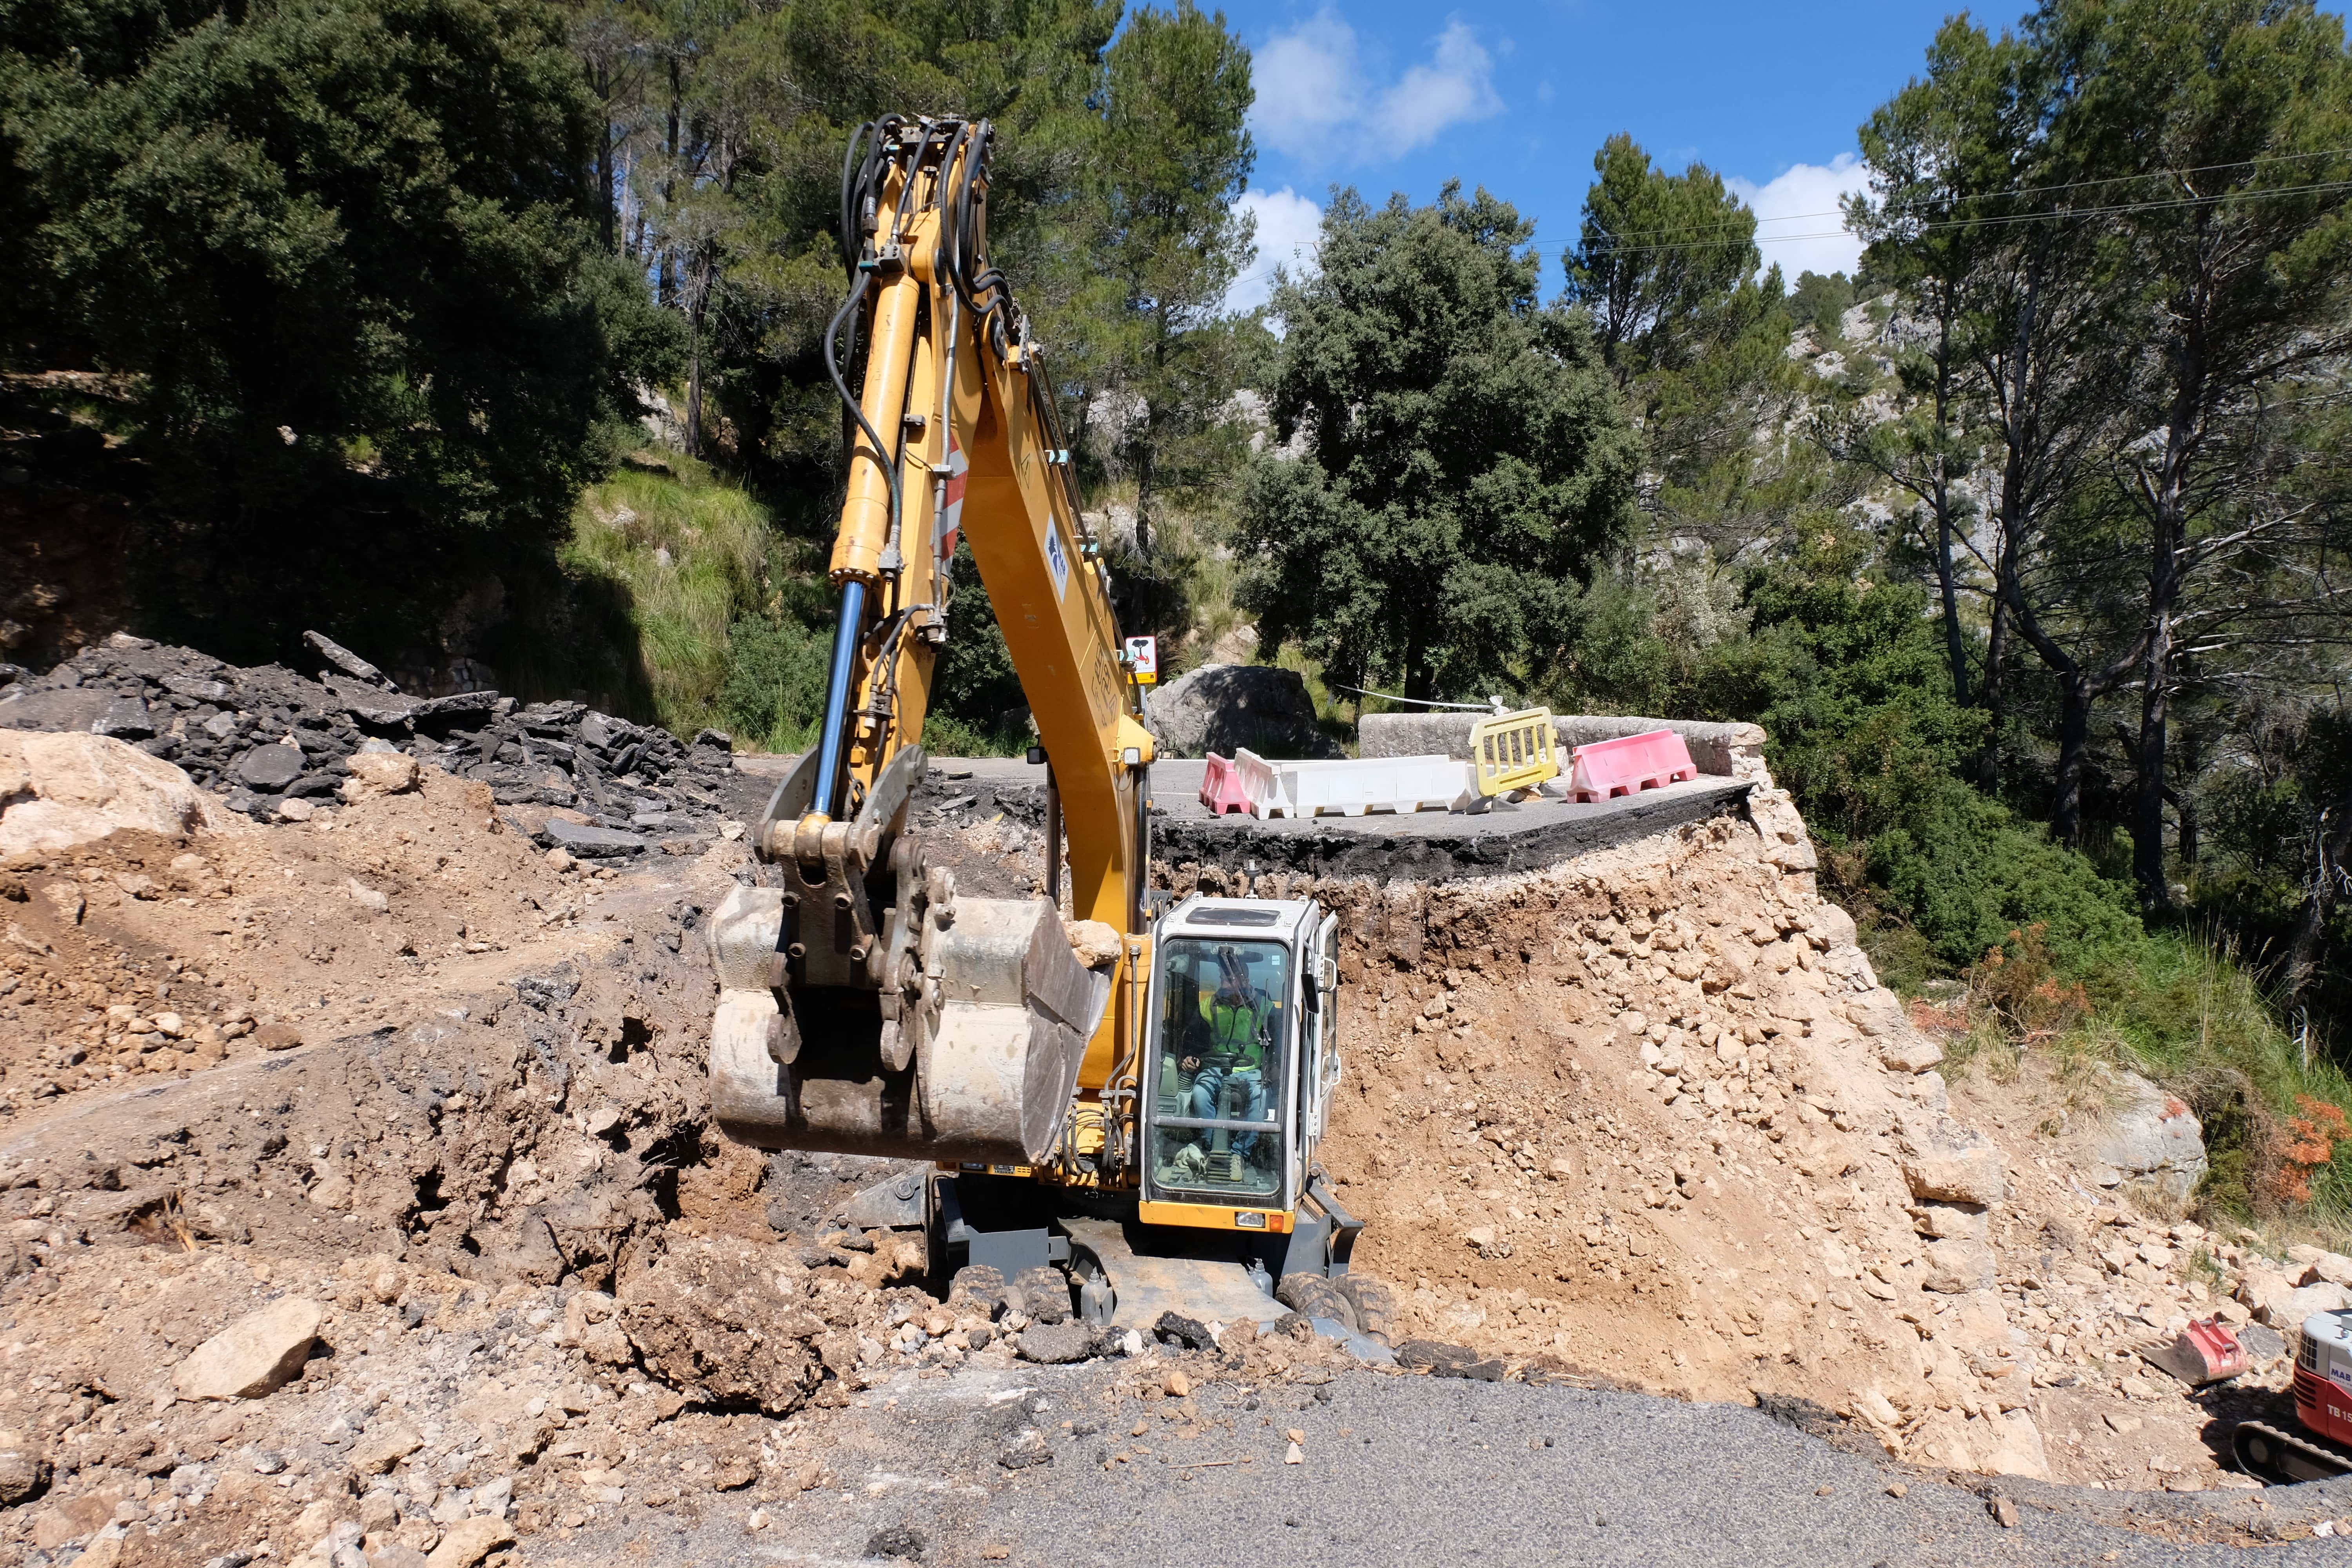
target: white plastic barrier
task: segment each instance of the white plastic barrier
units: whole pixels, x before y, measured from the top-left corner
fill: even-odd
[[[1322,815],[1361,816],[1369,812],[1412,812],[1425,808],[1465,809],[1484,803],[1477,792],[1474,764],[1438,754],[1392,758],[1323,761],[1269,761],[1244,749],[1236,752],[1234,768],[1254,816],[1260,819]]]

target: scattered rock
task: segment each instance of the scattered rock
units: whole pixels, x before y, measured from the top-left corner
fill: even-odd
[[[648,841],[638,835],[593,825],[576,824],[551,816],[541,834],[550,844],[578,858],[604,858],[643,852],[648,847]]]
[[[1033,1431],[1024,1434],[999,1455],[998,1464],[1007,1470],[1016,1470],[1051,1464],[1054,1457],[1051,1449],[1041,1435]]]
[[[1904,1160],[1902,1172],[1915,1199],[1986,1205],[2002,1202],[2008,1195],[2004,1157],[1997,1148],[1975,1148],[1940,1155],[1926,1155]]]
[[[1459,1377],[1476,1381],[1499,1382],[1505,1373],[1505,1363],[1498,1358],[1481,1357],[1475,1351],[1462,1345],[1427,1340],[1409,1340],[1395,1347],[1398,1364],[1410,1370],[1425,1370],[1433,1377]]]
[[[1901,1000],[1891,991],[1874,988],[1853,997],[1847,1005],[1846,1013],[1864,1036],[1883,1039],[1882,1057],[1907,1031],[1907,1021]],[[1936,1060],[1940,1060],[1941,1052],[1937,1051]],[[1906,1069],[1917,1072],[1925,1068]],[[1932,1059],[1926,1066],[1937,1065]]]
[[[35,1547],[47,1552],[84,1538],[103,1528],[110,1521],[120,1494],[110,1491],[96,1491],[67,1499],[42,1511],[33,1521],[32,1537]]]
[[[1122,952],[1122,940],[1116,929],[1107,922],[1090,920],[1075,921],[1064,920],[1065,931],[1080,963],[1089,969],[1100,968],[1116,961]]]
[[[901,1524],[877,1531],[867,1539],[863,1554],[868,1558],[896,1558],[921,1562],[927,1553],[927,1542],[922,1533],[912,1526]]]
[[[2260,1321],[2273,1328],[2297,1333],[2305,1321],[2315,1314],[2352,1309],[2352,1292],[2336,1284],[2324,1282],[2290,1290],[2266,1300],[2256,1311]]]
[[[452,1524],[426,1559],[427,1568],[472,1568],[491,1552],[514,1542],[513,1530],[502,1520],[478,1516]]]
[[[2208,1162],[2200,1122],[2187,1104],[2134,1072],[2115,1074],[2120,1100],[2089,1125],[2077,1142],[2083,1158],[2100,1174],[2101,1184],[2118,1184],[2149,1193],[2168,1205],[2184,1204],[2206,1173]]]
[[[1022,1359],[1044,1364],[1065,1364],[1088,1360],[1102,1352],[1097,1331],[1093,1325],[1073,1321],[1055,1324],[1034,1323],[1019,1334],[1018,1353]]]
[[[777,1289],[776,1277],[782,1252],[731,1238],[692,1238],[674,1245],[654,1266],[632,1275],[618,1294],[618,1323],[650,1374],[677,1390],[698,1390],[699,1397],[732,1404],[752,1404],[771,1415],[785,1415],[804,1403],[819,1355],[812,1344],[826,1332],[824,1323]]]
[[[299,778],[303,771],[303,754],[298,747],[282,743],[257,746],[246,754],[236,769],[236,778],[250,788],[275,794]]]
[[[20,1446],[0,1447],[0,1507],[14,1507],[36,1499],[45,1491],[49,1482],[51,1471],[48,1460],[41,1454]]]
[[[1927,1203],[1911,1209],[1915,1229],[1919,1235],[1934,1239],[1958,1239],[1986,1243],[1990,1237],[1990,1209],[1976,1205]]]
[[[1196,1351],[1207,1351],[1216,1349],[1216,1342],[1204,1323],[1171,1310],[1165,1310],[1153,1325],[1152,1335],[1161,1342]]]
[[[1881,1062],[1892,1071],[1915,1075],[1925,1072],[1940,1065],[1944,1058],[1943,1047],[1932,1038],[1917,1030],[1905,1026],[1885,1035],[1880,1041],[1879,1055]]]
[[[371,794],[389,795],[415,789],[420,778],[420,766],[414,757],[394,751],[374,752],[363,749],[346,760],[350,776],[343,792],[347,800]],[[359,785],[356,796],[351,786]]]
[[[1927,1248],[1927,1269],[1921,1283],[1926,1289],[1945,1295],[1995,1289],[1997,1282],[1997,1262],[1991,1248],[1980,1241],[1967,1239],[1945,1239],[1931,1242]]]
[[[423,1437],[410,1426],[396,1418],[380,1420],[370,1426],[353,1448],[349,1459],[353,1468],[362,1474],[378,1475],[389,1472],[394,1466],[423,1447]]]
[[[184,1360],[174,1373],[174,1384],[182,1397],[192,1399],[262,1398],[298,1373],[309,1356],[324,1317],[324,1309],[315,1301],[289,1296],[246,1316],[208,1340]]]

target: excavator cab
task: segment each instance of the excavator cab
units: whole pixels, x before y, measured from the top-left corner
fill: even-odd
[[[1147,1008],[1153,1026],[1144,1135],[1143,1203],[1188,1207],[1155,1215],[1162,1222],[1193,1226],[1280,1224],[1302,1193],[1339,1063],[1330,1024],[1336,983],[1328,951],[1337,939],[1334,922],[1314,902],[1194,898],[1169,911],[1160,923]]]

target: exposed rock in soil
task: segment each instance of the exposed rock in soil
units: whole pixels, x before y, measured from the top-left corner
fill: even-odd
[[[1213,752],[1230,757],[1241,748],[1276,758],[1337,758],[1344,753],[1318,726],[1313,701],[1297,672],[1272,666],[1213,664],[1200,667],[1151,693],[1146,710],[1161,755],[1196,758]]]
[[[688,1241],[671,1248],[656,1264],[632,1276],[618,1297],[625,1331],[649,1373],[702,1403],[753,1405],[772,1415],[796,1409],[824,1377],[826,1323],[805,1307],[801,1268],[778,1248],[729,1238]],[[835,1360],[855,1365],[855,1351],[835,1349]]]

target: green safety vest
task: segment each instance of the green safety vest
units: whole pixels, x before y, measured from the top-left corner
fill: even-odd
[[[1257,1070],[1262,1066],[1259,1038],[1272,1003],[1262,992],[1254,992],[1250,1002],[1238,1005],[1218,1001],[1215,993],[1203,994],[1200,1011],[1210,1026],[1212,1042],[1209,1054],[1221,1058],[1233,1058],[1236,1070]]]

